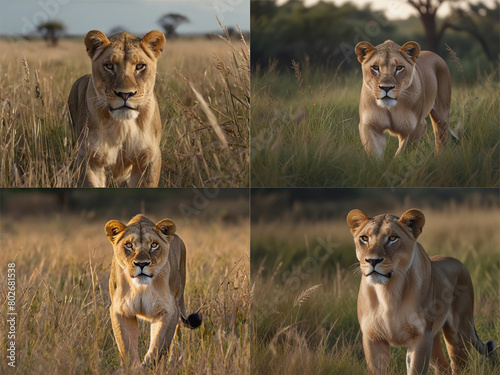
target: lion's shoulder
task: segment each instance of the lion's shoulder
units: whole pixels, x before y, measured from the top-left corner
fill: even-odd
[[[68,104],[72,127],[74,131],[76,137],[79,137],[84,126],[86,121],[82,120],[88,116],[88,110],[86,104],[86,94],[90,78],[90,73],[77,79],[77,80],[72,86],[68,100]]]

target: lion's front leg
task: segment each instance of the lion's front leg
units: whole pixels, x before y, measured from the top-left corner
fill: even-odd
[[[423,375],[427,374],[433,346],[433,342],[434,338],[431,332],[424,334],[420,337],[414,340],[408,345],[407,354],[407,375]]]
[[[133,165],[129,186],[132,187],[158,187],[160,177],[161,169],[161,154],[159,149],[155,153],[151,159],[144,157]],[[144,161],[145,158],[149,161]]]
[[[149,348],[144,358],[143,364],[147,365],[158,362],[163,355],[167,354],[177,326],[178,320],[178,313],[176,309],[174,313],[170,314],[165,313],[156,318],[153,319],[151,323],[151,339]]]
[[[425,133],[426,129],[426,122],[425,118],[420,121],[420,123],[416,122],[415,125],[412,125],[413,130],[408,134],[398,134],[399,144],[398,149],[395,156],[399,155],[406,149],[408,145],[418,144],[420,140]]]
[[[88,167],[85,174],[85,178],[83,182],[83,186],[88,187],[106,187],[106,176],[104,168],[100,167],[93,168],[89,167]]]
[[[112,326],[116,342],[120,353],[122,365],[130,364],[132,367],[139,365],[138,344],[138,339],[139,331],[136,317],[128,318],[115,312],[112,305],[110,311]]]
[[[361,141],[365,150],[369,156],[375,156],[379,158],[383,158],[385,148],[386,144],[386,138],[384,134],[383,130],[379,129],[375,126],[368,124],[360,122],[359,127]]]
[[[76,175],[78,183],[78,187],[105,187],[106,180],[106,176],[104,168],[104,163],[103,161],[104,157],[96,152],[92,152],[86,140],[79,147],[76,163]]]
[[[95,160],[84,155],[80,156],[80,154],[77,163],[77,170],[79,175],[78,182],[79,187],[105,187],[106,181],[106,176],[104,168],[101,164]]]
[[[363,347],[368,368],[371,374],[379,375],[387,373],[387,367],[389,363],[390,357],[390,347],[388,343],[384,342],[379,342],[373,341],[366,337],[366,335],[363,335]]]

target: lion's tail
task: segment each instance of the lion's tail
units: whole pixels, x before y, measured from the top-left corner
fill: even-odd
[[[448,128],[449,133],[451,134],[453,142],[454,141],[460,141],[460,139],[454,130],[453,130],[450,125]],[[461,127],[461,123],[458,124],[456,128],[457,130]]]
[[[480,354],[485,355],[496,363],[498,362],[497,358],[497,354],[495,350],[495,344],[493,340],[488,340],[485,345],[478,336],[477,332],[474,326],[474,331],[476,339],[473,343],[473,344],[475,348]]]
[[[199,327],[200,326],[202,321],[202,317],[201,313],[198,312],[190,314],[186,319],[181,313],[181,320],[184,325],[185,326],[190,329],[194,329]]]

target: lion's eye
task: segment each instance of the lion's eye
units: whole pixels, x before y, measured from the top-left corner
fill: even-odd
[[[114,69],[114,65],[110,63],[104,65],[105,69],[109,71],[113,71]]]
[[[156,242],[152,242],[150,248],[151,246],[151,250],[157,250],[159,246],[160,245]]]
[[[133,247],[132,243],[128,242],[124,244],[124,246],[126,250],[132,250],[133,248]]]
[[[379,66],[378,65],[375,65],[371,66],[371,69],[376,72],[380,71],[379,70]]]
[[[399,237],[398,237],[394,235],[393,235],[388,238],[388,242],[392,243],[398,240]]]
[[[399,65],[399,66],[396,67],[396,72],[400,72],[404,70],[404,66]]]
[[[360,235],[360,239],[362,243],[368,243],[369,239],[369,237],[365,235],[361,236]]]
[[[136,66],[136,70],[139,71],[143,70],[144,68],[145,70],[146,65],[144,64],[137,64]]]

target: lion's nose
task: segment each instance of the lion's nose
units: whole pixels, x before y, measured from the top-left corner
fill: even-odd
[[[379,86],[379,88],[383,90],[387,93],[396,87],[394,86]]]
[[[383,260],[383,258],[376,258],[374,259],[365,259],[365,261],[369,263],[374,267],[378,264],[382,262]]]
[[[134,262],[134,265],[140,267],[141,269],[151,264],[149,263],[151,262]]]
[[[135,92],[116,92],[115,90],[115,94],[120,97],[125,101],[130,97],[135,95],[137,91]]]

